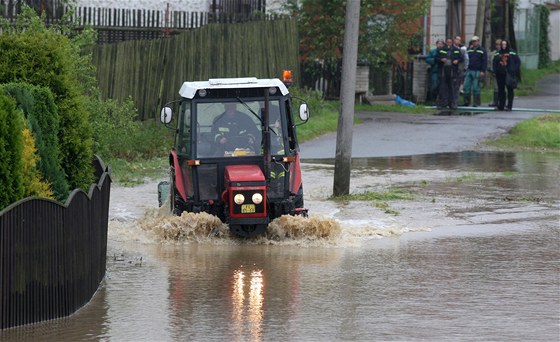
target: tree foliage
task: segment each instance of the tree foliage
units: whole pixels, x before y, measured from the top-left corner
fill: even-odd
[[[11,98],[0,93],[0,190],[0,210],[10,204],[22,198],[24,194],[23,179],[23,164],[22,160],[23,146],[23,142],[22,131],[24,127],[24,123],[23,116],[19,110],[17,110],[15,103]]]
[[[38,156],[35,141],[33,135],[29,129],[25,128],[22,133],[24,147],[22,153],[23,170],[22,171],[24,182],[23,181],[24,189],[23,197],[28,197],[33,196],[54,199],[54,194],[48,182],[44,180],[36,164],[40,161],[40,157]]]
[[[93,177],[91,166],[92,153],[92,129],[86,107],[85,84],[80,73],[84,64],[83,58],[79,53],[79,44],[54,29],[47,29],[41,19],[29,7],[18,16],[17,25],[13,27],[4,28],[4,32],[0,35],[0,83],[17,82],[24,82],[49,88],[53,94],[60,118],[60,127],[58,138],[60,145],[61,164],[70,187],[88,189]]]
[[[550,11],[548,7],[544,5],[538,5],[537,8],[539,11],[540,20],[539,45],[539,56],[538,69],[545,68],[551,63],[550,50],[549,28],[550,26]]]
[[[33,135],[33,143],[37,150],[37,159],[35,163],[39,172],[46,181],[51,184],[57,199],[62,200],[67,197],[69,190],[64,171],[61,165],[61,154],[59,144],[59,117],[52,92],[47,88],[31,85],[24,83],[11,83],[0,87],[7,94],[14,98],[18,106],[23,112],[27,120],[28,125]]]
[[[146,143],[135,139],[141,135],[141,123],[136,120],[138,114],[131,97],[125,101],[121,102],[111,99],[104,101],[100,100],[91,102],[92,106],[90,110],[94,119],[92,122],[94,133],[94,151],[99,155],[107,158],[121,158],[130,160],[136,157],[132,152],[139,150],[139,146],[147,145]]]
[[[407,59],[409,49],[419,47],[413,45],[418,43],[418,34],[422,32],[422,18],[430,2],[420,1],[398,0],[362,0],[360,15],[360,35],[358,53],[360,59],[374,65],[378,65],[389,62],[395,59]],[[342,56],[344,33],[345,7],[346,0],[301,0],[298,7],[297,2],[291,2],[288,9],[297,16],[300,34],[301,53],[302,59],[316,59],[326,61],[338,59]]]

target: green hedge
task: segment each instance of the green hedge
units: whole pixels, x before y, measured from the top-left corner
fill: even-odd
[[[23,139],[22,132],[24,125],[24,121],[21,112],[17,110],[15,103],[11,98],[0,93],[0,192],[0,209],[1,209],[22,198],[24,194],[23,179],[23,164],[22,160],[23,146]]]
[[[23,111],[36,143],[37,150],[39,158],[37,166],[41,174],[50,184],[58,200],[62,201],[68,196],[69,190],[69,186],[66,180],[64,171],[61,164],[61,155],[58,136],[59,132],[59,117],[52,92],[47,88],[21,83],[11,83],[0,87],[7,94],[14,98],[19,108]]]
[[[3,32],[0,36],[0,83],[23,82],[48,88],[54,95],[54,99],[60,118],[58,140],[60,144],[60,154],[61,164],[70,188],[77,188],[88,189],[93,179],[93,171],[91,167],[92,151],[92,130],[86,106],[87,99],[83,94],[84,89],[80,82],[78,69],[80,57],[77,50],[70,39],[56,32],[39,27],[34,27],[18,32]]]
[[[544,5],[537,5],[536,7],[539,11],[540,20],[539,45],[539,56],[538,69],[546,68],[551,62],[550,51],[549,26],[550,28],[550,11],[548,7]]]

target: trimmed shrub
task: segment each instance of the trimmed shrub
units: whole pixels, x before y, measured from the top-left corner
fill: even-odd
[[[38,155],[33,135],[29,129],[25,128],[22,133],[24,145],[22,156],[23,165],[24,193],[24,197],[34,196],[54,199],[54,194],[49,183],[44,181],[37,167],[37,163],[40,159]]]
[[[90,184],[93,180],[93,171],[91,165],[92,153],[92,129],[86,109],[86,99],[79,75],[80,59],[78,50],[70,39],[53,30],[49,30],[37,23],[35,19],[31,18],[26,29],[19,31],[5,31],[0,36],[0,83],[19,82],[24,82],[49,88],[53,92],[60,119],[60,127],[58,138],[60,145],[61,164],[70,188],[77,188],[88,189]]]
[[[14,98],[18,106],[24,113],[27,119],[28,125],[32,132],[38,156],[37,167],[43,177],[51,186],[57,199],[62,201],[68,196],[69,188],[64,171],[61,165],[61,156],[58,137],[59,131],[59,118],[53,95],[49,89],[43,87],[35,86],[23,83],[11,83],[2,87],[6,93]]]
[[[23,165],[22,161],[23,145],[23,141],[22,132],[24,125],[23,115],[17,109],[14,101],[10,98],[0,93],[0,192],[0,209],[1,209],[22,198],[24,194],[23,179]]]

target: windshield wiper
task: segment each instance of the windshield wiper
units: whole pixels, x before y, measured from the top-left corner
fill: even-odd
[[[264,127],[264,123],[262,119],[258,114],[254,112],[252,108],[246,103],[238,96],[235,98],[248,109],[260,122],[262,127],[263,125]],[[274,134],[278,136],[277,132],[269,125],[269,127],[268,127]]]

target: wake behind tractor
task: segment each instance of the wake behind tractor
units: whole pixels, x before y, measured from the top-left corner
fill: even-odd
[[[282,215],[308,215],[304,204],[299,152],[291,97],[286,84],[278,79],[234,78],[225,78],[194,82],[184,82],[179,91],[181,99],[168,104],[161,110],[161,121],[167,125],[171,124],[173,117],[172,105],[177,109],[174,146],[169,153],[170,182],[162,182],[157,186],[160,206],[164,203],[168,194],[172,213],[179,215],[183,212],[205,212],[216,216],[229,225],[231,231],[238,236],[251,237],[264,233],[270,221]],[[309,115],[307,104],[303,102],[299,107],[299,124],[307,122]]]

